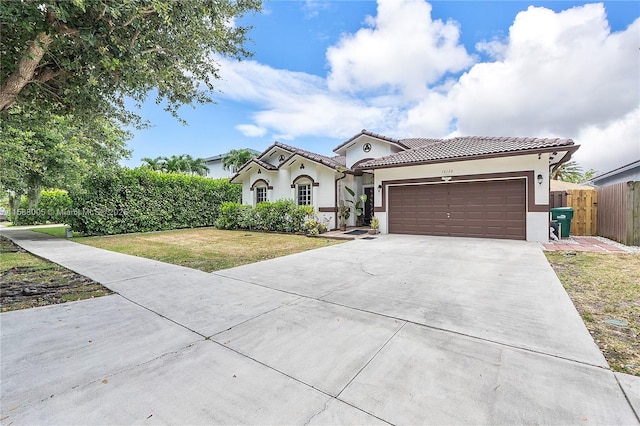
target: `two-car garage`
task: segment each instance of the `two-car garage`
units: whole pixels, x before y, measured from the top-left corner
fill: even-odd
[[[526,180],[522,178],[513,179],[461,182],[435,183],[388,186],[388,223],[390,233],[432,235],[515,239],[526,240]]]

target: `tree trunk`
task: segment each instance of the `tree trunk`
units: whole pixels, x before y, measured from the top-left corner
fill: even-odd
[[[34,173],[31,173],[27,180],[28,189],[27,187],[27,199],[29,208],[33,209],[37,208],[39,201],[42,189],[42,176]]]
[[[34,77],[36,69],[41,60],[52,41],[52,37],[46,33],[42,32],[37,35],[35,40],[29,46],[27,50],[20,60],[16,69],[0,86],[0,111],[6,110],[14,103],[17,96],[20,92]]]
[[[15,221],[18,211],[22,197],[22,193],[10,193],[9,196],[10,221]]]

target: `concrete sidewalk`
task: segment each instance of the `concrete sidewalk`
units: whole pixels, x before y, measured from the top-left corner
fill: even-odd
[[[640,378],[612,373],[537,245],[522,242],[429,237],[391,236],[356,241],[210,274],[186,268],[101,250],[29,231],[2,231],[27,250],[102,283],[119,294],[96,299],[1,314],[1,424],[61,423],[278,424],[554,423],[639,424],[631,405],[640,406]]]

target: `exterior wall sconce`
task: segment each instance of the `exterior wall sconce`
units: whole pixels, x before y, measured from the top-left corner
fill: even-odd
[[[300,167],[300,169],[304,169],[305,168],[304,164],[301,164]]]
[[[444,176],[440,178],[445,182],[447,182],[451,181],[452,177],[450,176]]]
[[[377,186],[378,192],[381,192],[382,188],[382,185],[380,184]]]
[[[537,177],[537,181],[539,185],[540,183],[540,186],[543,182],[543,178],[542,174],[538,174]]]

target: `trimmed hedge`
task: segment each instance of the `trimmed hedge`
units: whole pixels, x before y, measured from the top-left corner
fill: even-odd
[[[50,223],[66,223],[68,219],[68,215],[72,208],[72,202],[66,190],[52,189],[50,190],[42,190],[38,204],[36,208],[29,208],[26,197],[22,198],[20,206],[15,215],[11,215],[10,219],[14,225],[32,225]]]
[[[232,184],[226,179],[214,180],[202,177],[183,174],[161,173],[145,168],[136,169],[121,169],[114,173],[99,172],[89,177],[84,183],[82,190],[70,193],[73,204],[74,213],[67,221],[74,231],[78,231],[88,235],[102,235],[165,230],[211,226],[215,225],[222,203],[231,201],[237,202],[241,201],[242,185]]]
[[[308,218],[312,216],[314,212],[313,207],[309,206],[298,206],[291,200],[279,200],[273,203],[267,202],[258,203],[255,208],[234,202],[227,202],[223,204],[220,210],[220,216],[215,225],[220,229],[228,229],[233,230],[237,229],[271,231],[293,233],[303,232],[307,231],[305,224]]]

